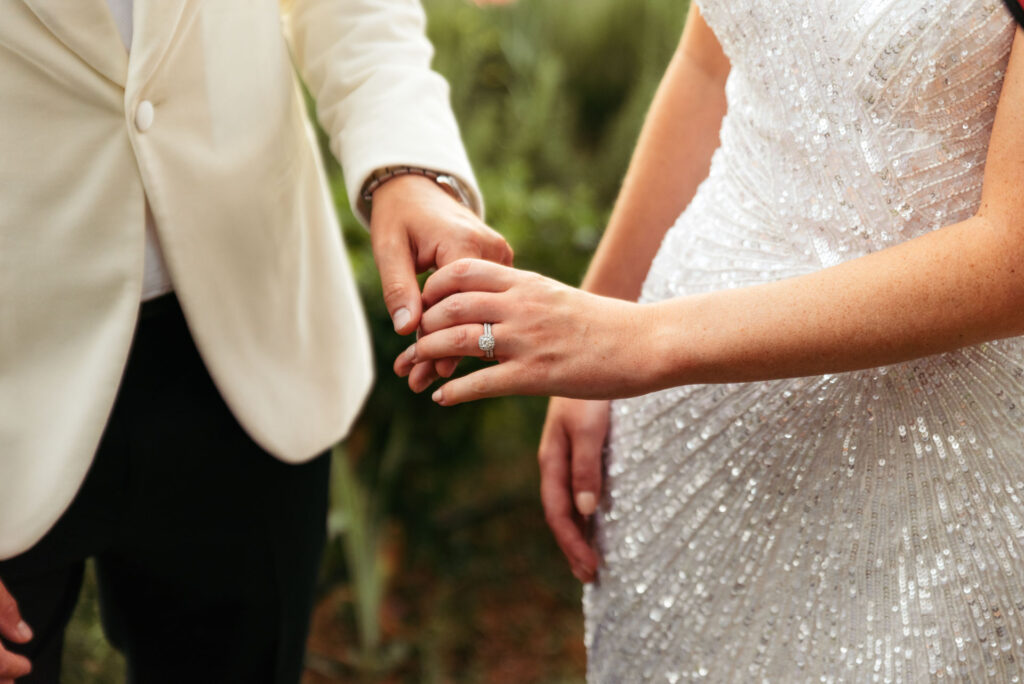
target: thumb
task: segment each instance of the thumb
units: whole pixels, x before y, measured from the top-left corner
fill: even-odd
[[[422,309],[421,298],[417,281],[413,253],[407,237],[403,234],[393,239],[374,241],[374,255],[380,276],[384,301],[392,320],[396,332],[403,335],[412,333],[418,326]]]
[[[16,602],[1,582],[0,584],[0,634],[16,643],[24,643],[30,641],[32,637],[32,632],[21,616]]]
[[[585,401],[569,400],[566,425],[571,447],[571,462],[572,484],[575,505],[578,512],[586,518],[594,513],[601,494],[603,450],[608,431],[608,401]]]
[[[571,461],[572,487],[576,509],[581,515],[588,517],[594,513],[600,498],[602,473],[602,453],[604,436],[587,431],[580,431],[570,435],[572,459]]]

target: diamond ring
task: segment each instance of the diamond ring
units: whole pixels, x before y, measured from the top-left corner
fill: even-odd
[[[485,352],[485,358],[490,359],[494,358],[493,350],[494,350],[496,342],[492,332],[492,323],[483,323],[484,332],[478,339],[478,345],[479,349]]]

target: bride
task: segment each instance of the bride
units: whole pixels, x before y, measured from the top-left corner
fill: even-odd
[[[432,397],[443,406],[504,394],[554,395],[540,447],[542,496],[550,524],[577,577],[589,583],[584,598],[590,681],[919,681],[931,679],[1019,681],[1024,670],[1024,337],[1024,195],[1024,40],[1002,5],[984,0],[705,0],[692,8],[682,41],[656,96],[610,223],[581,289],[484,261],[464,260],[436,271],[424,286],[423,336],[394,363],[417,392],[431,384],[435,365],[450,376],[454,357],[476,355],[501,362],[444,384]],[[601,560],[586,540],[591,522]]]

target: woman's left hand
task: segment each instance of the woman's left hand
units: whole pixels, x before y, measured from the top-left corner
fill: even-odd
[[[581,398],[612,398],[641,394],[656,384],[657,367],[648,344],[656,334],[651,307],[587,293],[542,276],[477,259],[462,259],[436,271],[427,281],[423,290],[423,313],[420,339],[397,358],[393,369],[404,378],[419,362],[463,356],[485,357],[478,344],[485,322],[492,324],[496,365],[447,382],[432,395],[435,402],[447,406],[482,398],[514,394],[563,396]],[[409,382],[414,391],[426,389]]]

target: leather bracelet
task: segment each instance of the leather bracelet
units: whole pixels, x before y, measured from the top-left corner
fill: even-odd
[[[366,182],[361,192],[361,199],[368,204],[372,203],[373,193],[388,181],[403,175],[418,175],[426,177],[432,180],[457,201],[466,207],[472,209],[472,206],[469,195],[461,182],[453,176],[423,168],[407,166],[392,166],[376,170]]]

